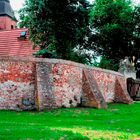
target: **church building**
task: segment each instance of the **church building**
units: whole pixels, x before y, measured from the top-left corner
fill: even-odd
[[[11,8],[10,1],[8,0],[0,0],[0,57],[3,56],[11,56],[28,57],[33,57],[33,53],[37,51],[33,50],[32,49],[32,43],[33,42],[29,41],[29,36],[28,29],[24,28],[20,29],[17,28],[17,21],[15,17],[13,9]]]
[[[0,0],[0,30],[6,30],[15,29],[16,27],[16,21],[17,23],[15,16],[14,17],[14,12],[12,8],[11,7],[9,0]]]

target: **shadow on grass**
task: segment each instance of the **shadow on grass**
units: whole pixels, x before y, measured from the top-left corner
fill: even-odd
[[[35,128],[33,129],[28,127],[24,129],[22,128],[23,129],[18,128],[20,129],[3,129],[0,133],[0,140],[88,140],[88,138],[87,137],[82,135],[79,133],[75,132],[75,133],[71,131],[60,130],[52,129],[54,128],[50,129],[46,128],[40,129]]]
[[[61,138],[68,139],[77,139],[77,140],[90,138],[99,139],[109,139],[113,138],[126,140],[130,139],[134,139],[140,137],[140,102],[137,102],[131,105],[119,104],[111,104],[108,109],[101,109],[99,110],[91,108],[79,108],[63,109],[59,109],[49,112],[16,112],[4,111],[0,111],[0,139],[5,138],[10,139],[10,137],[16,138],[18,136],[23,139],[28,137],[34,139],[38,138],[40,139],[50,139],[48,138],[56,139]]]

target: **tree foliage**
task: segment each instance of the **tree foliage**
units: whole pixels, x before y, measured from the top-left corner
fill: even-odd
[[[138,56],[138,53],[140,49],[139,47],[140,45],[140,40],[139,42],[140,37],[139,32],[140,34],[140,8],[138,5],[136,8],[130,0],[95,0],[90,17],[91,15],[91,22],[90,20],[91,25],[92,33],[90,37],[88,47],[91,46],[93,50],[97,52],[98,54],[103,56],[105,58],[111,60],[114,64],[118,63],[120,59],[124,58],[126,56],[131,56],[133,55]]]
[[[102,56],[103,58],[101,62],[100,67],[117,69],[117,65],[120,59],[122,59],[126,56],[133,56],[139,57],[140,49],[140,6],[134,6],[131,0],[95,0],[91,11],[91,6],[87,0],[60,0],[62,1],[54,0],[26,0],[24,8],[20,12],[20,20],[21,18],[20,26],[29,28],[30,34],[30,38],[34,43],[34,47],[39,46],[40,50],[37,55],[43,54],[44,57],[47,57],[45,52],[51,56],[64,59],[72,60],[77,62],[86,63],[92,62],[92,57],[88,55],[87,51],[93,51],[98,55]],[[90,20],[88,19],[90,14]],[[108,63],[112,63],[111,65]]]
[[[54,53],[57,58],[68,59],[72,59],[73,55],[75,58],[77,55],[77,61],[79,60],[78,55],[82,56],[75,51],[73,50],[79,46],[80,46],[80,49],[83,49],[83,43],[85,42],[85,38],[89,24],[89,19],[90,5],[88,1],[86,0],[33,0],[26,0],[24,8],[20,10],[20,17],[21,21],[20,23],[20,27],[26,27],[29,29],[30,33],[30,38],[34,43],[34,47],[39,46],[41,50],[46,49]],[[84,55],[83,60],[84,58],[86,62],[87,57],[86,59]]]
[[[105,69],[113,70],[117,71],[118,69],[118,65],[115,60],[115,63],[114,60],[105,58],[106,57],[102,57],[102,58],[99,64],[98,63],[98,67]]]

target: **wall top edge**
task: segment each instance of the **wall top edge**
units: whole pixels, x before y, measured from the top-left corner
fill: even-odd
[[[57,59],[41,58],[25,57],[10,57],[12,56],[8,57],[10,56],[7,57],[3,56],[5,57],[0,56],[0,61],[17,61],[26,62],[39,63],[43,63],[58,64],[69,65],[85,69],[89,69],[90,71],[90,69],[99,71],[111,74],[117,75],[123,77],[124,77],[124,75],[118,72],[112,71],[113,70],[108,70],[92,66],[90,66],[79,63],[74,62],[69,60]]]

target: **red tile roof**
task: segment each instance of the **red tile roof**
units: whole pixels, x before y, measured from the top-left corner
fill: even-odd
[[[27,31],[29,29],[16,29],[14,30],[0,31],[0,56],[25,56],[23,57],[28,56],[32,56],[33,53],[37,51],[38,50],[32,50],[32,45],[31,40],[30,42],[28,38],[29,36],[27,33],[27,38],[24,40],[19,40],[18,37],[20,37],[20,33],[23,31]]]

